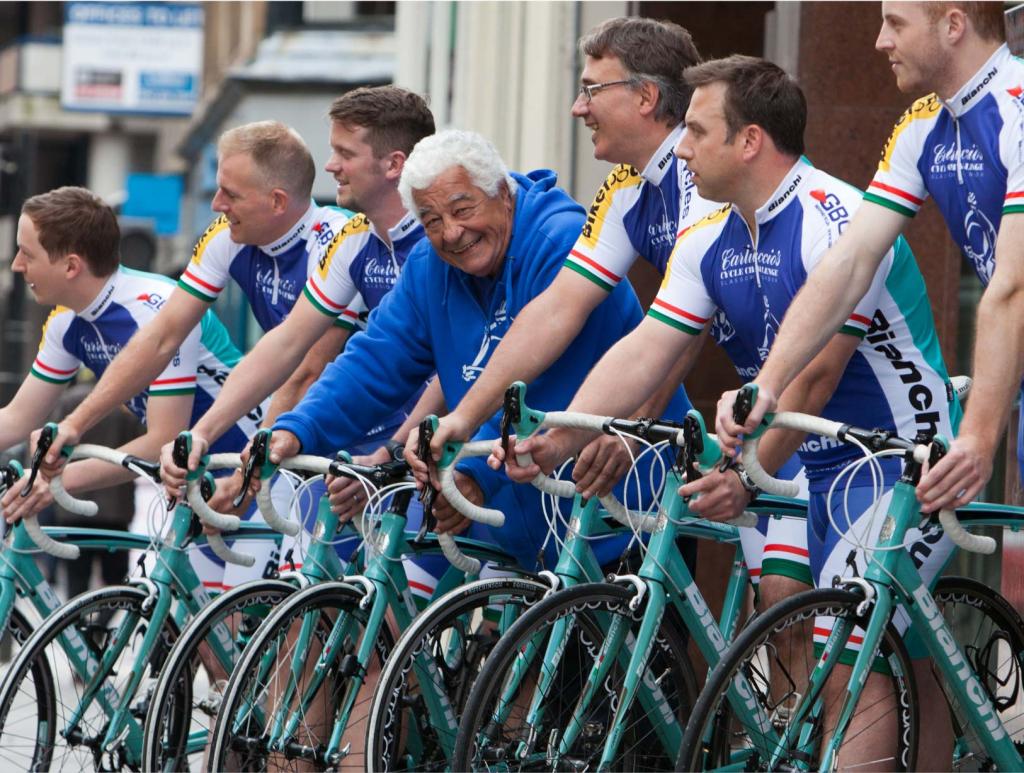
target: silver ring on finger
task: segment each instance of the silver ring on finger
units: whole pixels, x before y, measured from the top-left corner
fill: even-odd
[[[956,500],[957,499],[961,499],[965,496],[967,492],[967,488],[962,488],[962,489],[958,491],[955,495]]]

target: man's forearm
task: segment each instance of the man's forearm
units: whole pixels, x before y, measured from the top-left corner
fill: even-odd
[[[288,376],[302,359],[302,351],[293,351],[291,347],[276,345],[283,327],[279,326],[262,338],[254,349],[246,355],[234,369],[222,387],[217,399],[193,428],[196,433],[212,443],[227,431],[232,425],[286,381]],[[264,419],[264,426],[271,426],[273,422]],[[280,412],[290,409],[294,406],[285,406]]]
[[[433,415],[442,416],[448,411],[441,387],[439,378],[435,377],[431,381],[405,420],[393,435],[392,440],[404,444],[410,431],[420,423],[426,416]]]
[[[71,463],[66,467],[62,477],[62,482],[69,493],[76,494],[102,489],[133,480],[137,476],[127,469],[97,460],[90,459]],[[158,459],[161,445],[171,439],[160,436],[143,435],[121,446],[117,450],[123,453],[154,461]]]
[[[690,345],[674,362],[671,369],[664,379],[662,383],[637,411],[636,416],[657,417],[663,416],[666,408],[691,370],[706,340],[710,328],[706,326],[696,342]]]

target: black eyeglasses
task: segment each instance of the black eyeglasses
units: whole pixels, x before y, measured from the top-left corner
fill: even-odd
[[[581,85],[578,94],[579,96],[583,97],[586,103],[590,103],[595,93],[610,86],[619,85],[631,84],[635,81],[632,79],[626,79],[587,85]]]

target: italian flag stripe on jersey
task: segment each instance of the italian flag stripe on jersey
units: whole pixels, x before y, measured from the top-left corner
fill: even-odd
[[[330,317],[335,317],[344,310],[344,307],[333,302],[317,287],[312,276],[303,288],[303,294],[317,310]]]
[[[350,331],[356,331],[358,328],[358,314],[354,311],[345,307],[335,320],[334,325]]]
[[[217,297],[223,289],[204,281],[194,274],[187,268],[179,279],[178,286],[201,300],[209,302],[215,301]]]
[[[1005,197],[1002,214],[1011,214],[1024,212],[1024,191],[1008,191]]]
[[[871,320],[861,315],[855,314],[851,314],[846,323],[840,328],[840,332],[846,334],[853,335],[859,338],[864,338],[868,330],[872,324]]]
[[[656,298],[648,312],[648,315],[681,331],[694,335],[700,335],[707,320],[667,303],[660,298]]]
[[[56,369],[46,365],[37,357],[33,363],[30,370],[33,375],[42,380],[50,383],[61,384],[69,382],[76,374],[78,370],[77,366],[67,370]]]
[[[570,251],[564,266],[578,273],[609,292],[615,288],[621,281],[621,277],[574,249]]]
[[[159,379],[151,383],[149,390],[151,396],[164,396],[190,394],[195,391],[197,379],[195,375],[190,376],[165,379]]]
[[[922,199],[900,189],[873,179],[865,196],[865,200],[891,209],[908,217],[913,217],[923,203]]]

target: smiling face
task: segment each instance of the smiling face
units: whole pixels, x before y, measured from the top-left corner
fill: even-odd
[[[252,159],[246,152],[220,157],[218,161],[217,180],[218,188],[213,198],[212,209],[228,218],[231,240],[238,244],[262,245],[271,243],[281,236],[281,228],[276,218],[273,189],[262,180]]]
[[[26,215],[22,214],[19,219],[17,229],[17,252],[12,262],[12,270],[22,275],[37,302],[44,306],[67,305],[68,255],[52,263],[48,254],[41,245],[35,223]]]
[[[882,6],[883,22],[875,45],[876,49],[888,57],[899,88],[902,92],[914,94],[939,90],[942,84],[943,75],[948,68],[949,53],[943,45],[941,35],[942,19],[935,19],[929,14],[924,2],[884,2]]]
[[[438,175],[430,186],[423,190],[413,190],[412,194],[418,216],[434,249],[443,260],[468,274],[481,277],[496,275],[502,266],[512,233],[514,204],[507,187],[502,183],[496,196],[492,198],[472,182],[468,173],[460,166],[453,166]]]
[[[723,83],[718,82],[696,88],[686,115],[686,128],[675,149],[675,154],[686,162],[701,197],[716,202],[731,202],[735,181],[743,176],[741,141],[739,133],[727,142],[728,128],[724,111],[724,102],[727,86]]]
[[[332,121],[330,137],[331,155],[324,169],[333,176],[337,184],[336,199],[338,205],[356,211],[366,211],[383,192],[395,189],[394,183],[385,176],[388,165],[387,159],[376,159],[372,146],[367,142],[368,129],[360,126],[348,126],[338,121]]]
[[[578,95],[572,106],[572,116],[582,119],[591,132],[595,158],[612,163],[632,163],[633,142],[635,138],[639,99],[636,90],[628,84],[620,84],[597,90],[589,103],[583,94]],[[620,60],[612,55],[599,58],[587,56],[581,78],[581,85],[591,85],[625,80],[629,77]]]

